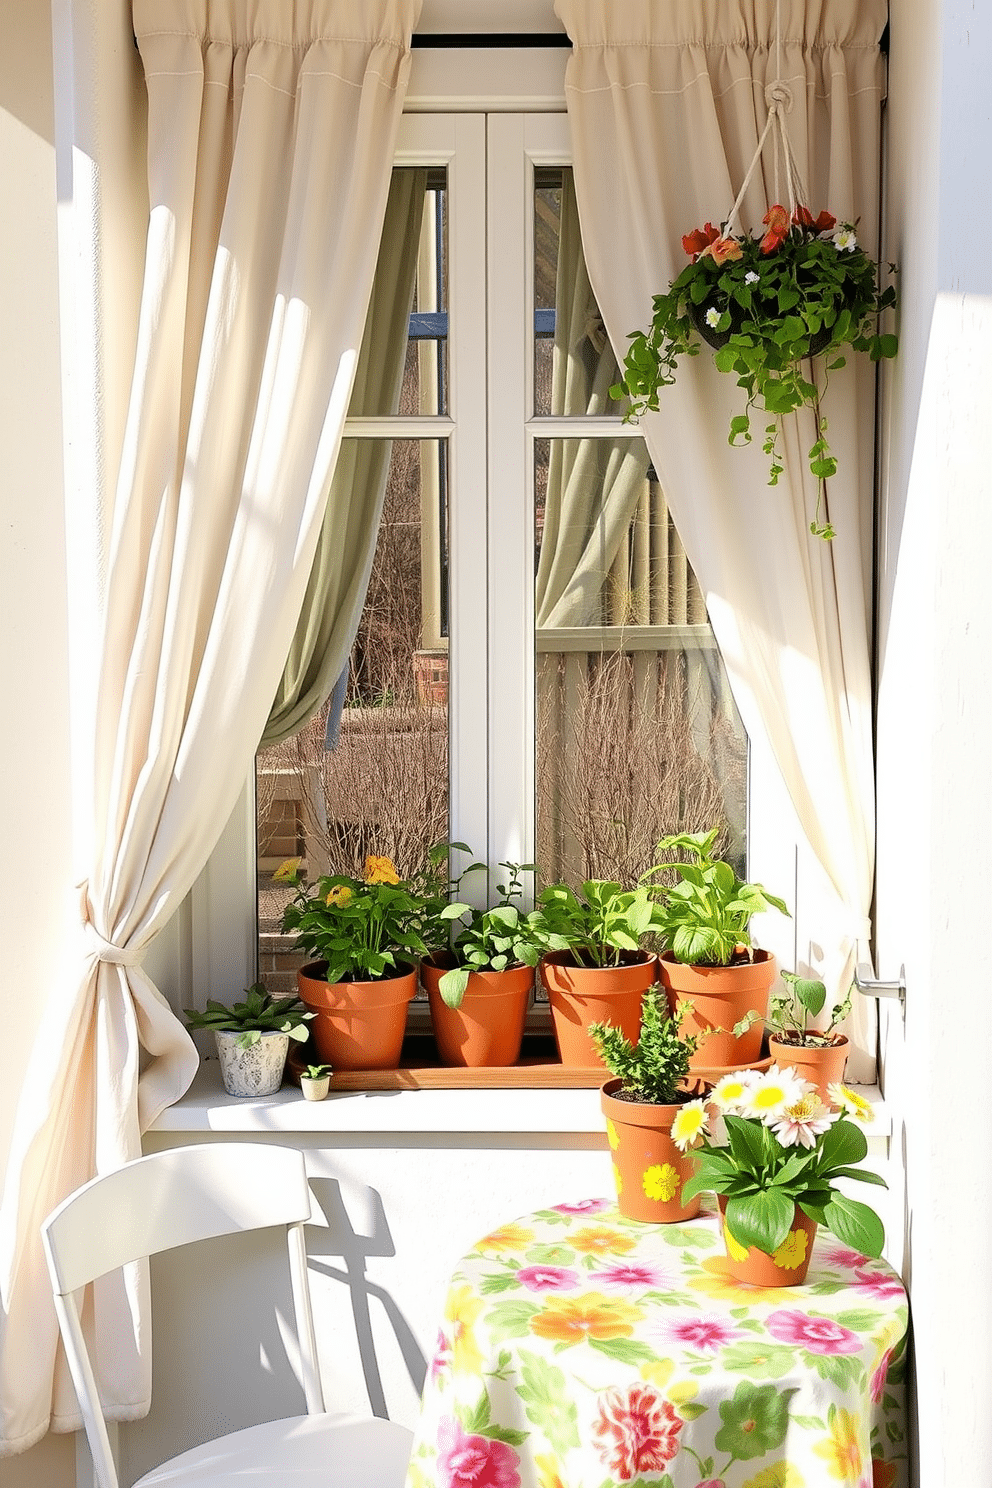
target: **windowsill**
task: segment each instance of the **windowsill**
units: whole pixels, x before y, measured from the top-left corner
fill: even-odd
[[[454,1089],[332,1093],[322,1102],[305,1101],[296,1085],[286,1085],[275,1095],[254,1099],[231,1097],[224,1092],[217,1060],[203,1062],[188,1093],[161,1114],[149,1130],[153,1132],[384,1133],[478,1133],[487,1135],[541,1133],[605,1137],[598,1089]],[[857,1087],[875,1106],[875,1122],[866,1134],[873,1138],[887,1138],[891,1133],[891,1118],[876,1086]]]

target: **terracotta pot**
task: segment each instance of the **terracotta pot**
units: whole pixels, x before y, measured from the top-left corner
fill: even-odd
[[[817,1225],[796,1206],[793,1221],[786,1241],[771,1255],[752,1247],[746,1249],[736,1241],[727,1228],[725,1218],[726,1198],[720,1194],[718,1201],[727,1256],[727,1271],[735,1280],[762,1287],[783,1287],[803,1284],[808,1272]]]
[[[677,1003],[689,1003],[691,1008],[682,1025],[683,1034],[704,1034],[690,1062],[690,1069],[735,1068],[755,1063],[759,1059],[771,986],[777,974],[777,963],[771,953],[755,949],[753,962],[732,966],[715,967],[686,965],[676,961],[672,952],[665,951],[659,959],[660,976],[667,992],[672,1013]],[[757,1013],[757,1019],[742,1036],[735,1038],[732,1032],[735,1025],[750,1011]]]
[[[831,1104],[828,1089],[829,1084],[842,1081],[849,1051],[849,1039],[844,1035],[834,1035],[832,1044],[824,1047],[804,1046],[790,1042],[772,1034],[769,1038],[769,1053],[780,1068],[793,1066],[799,1075],[816,1087],[824,1104]]]
[[[648,1104],[617,1099],[615,1093],[623,1083],[620,1079],[611,1079],[601,1089],[601,1107],[607,1123],[607,1133],[613,1159],[613,1169],[620,1212],[627,1218],[652,1223],[675,1223],[691,1219],[699,1212],[701,1197],[697,1196],[686,1204],[681,1199],[682,1188],[697,1168],[692,1153],[682,1154],[671,1139],[671,1127],[681,1105]]]
[[[315,962],[297,971],[299,994],[306,1007],[317,1015],[308,1025],[321,1062],[330,1064],[334,1070],[392,1069],[397,1068],[406,1025],[407,1007],[417,988],[417,968],[400,963],[398,975],[376,981],[328,983],[320,977],[325,963]]]
[[[561,1061],[565,1066],[588,1069],[606,1069],[587,1030],[590,1023],[606,1021],[619,1028],[632,1043],[636,1043],[640,1033],[640,1013],[642,993],[657,982],[657,957],[626,952],[621,965],[609,968],[593,968],[575,964],[569,952],[554,952],[545,956],[540,963],[541,976],[549,997],[554,1031]]]
[[[517,965],[502,971],[472,971],[460,1007],[452,1008],[445,1003],[438,985],[445,971],[454,963],[451,957],[446,965],[433,958],[421,962],[420,975],[422,984],[427,991],[435,1037],[442,1064],[472,1068],[513,1066],[519,1057],[526,1013],[534,983],[534,968]]]

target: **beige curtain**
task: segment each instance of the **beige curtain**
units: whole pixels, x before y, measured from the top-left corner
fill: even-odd
[[[807,533],[818,495],[803,461],[814,435],[808,414],[785,430],[785,476],[771,489],[759,438],[748,450],[728,449],[726,431],[740,391],[703,355],[687,364],[641,427],[709,610],[745,726],[753,739],[766,735],[825,880],[816,910],[817,933],[798,958],[817,967],[833,990],[849,984],[858,947],[866,951],[875,855],[869,643],[875,373],[863,357],[833,375],[824,405],[841,470],[829,483],[829,511],[838,535],[829,545]],[[680,0],[555,0],[573,45],[566,82],[577,197],[589,276],[614,347],[622,353],[629,331],[649,324],[652,294],[663,291],[685,262],[680,236],[697,226],[726,218],[746,173],[767,115],[765,88],[780,73],[794,97],[787,128],[815,210],[860,222],[859,239],[873,251],[877,246],[883,62],[877,45],[886,20],[886,0]],[[742,226],[754,231],[774,196],[774,160],[756,173],[742,206]],[[854,1079],[872,1076],[874,1039],[869,1006],[859,1004],[850,1074]]]
[[[344,440],[334,472],[318,546],[301,613],[262,741],[263,747],[291,738],[317,712],[340,679],[352,646],[365,601],[381,514],[392,447],[391,440]],[[350,415],[384,415],[397,413],[409,332],[409,317],[416,275],[420,230],[423,217],[427,171],[407,168],[392,173],[374,281],[349,410]]]
[[[141,1131],[189,1086],[198,1060],[191,1040],[140,966],[145,951],[193,883],[230,815],[265,724],[303,600],[350,393],[372,279],[419,0],[134,0],[134,23],[147,78],[150,206],[145,278],[131,400],[114,505],[97,689],[90,868],[81,898],[82,935],[79,983],[53,1001],[20,1105],[0,1224],[5,1323],[0,1364],[2,1451],[23,1450],[49,1429],[79,1426],[74,1394],[57,1354],[55,1320],[38,1234],[42,1217],[74,1186],[139,1154]],[[130,1272],[124,1286],[97,1284],[89,1317],[108,1417],[130,1419],[149,1409],[150,1358],[144,1282]]]

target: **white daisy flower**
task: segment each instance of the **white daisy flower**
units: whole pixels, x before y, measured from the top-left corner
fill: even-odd
[[[706,324],[712,328],[716,328],[721,318],[721,312],[715,307],[711,307],[706,311],[705,318]]]
[[[681,1106],[672,1124],[671,1131],[672,1140],[682,1153],[697,1146],[707,1134],[707,1115],[706,1104],[703,1099],[696,1099]]]
[[[839,251],[853,252],[858,246],[856,235],[853,227],[849,223],[838,226],[832,237],[832,242]]]
[[[863,1125],[871,1124],[874,1120],[874,1110],[870,1102],[864,1097],[844,1084],[839,1082],[828,1085],[828,1093],[832,1102],[846,1115],[850,1116]]]
[[[756,1071],[742,1070],[724,1075],[716,1084],[709,1097],[710,1102],[722,1112],[727,1111],[733,1114],[739,1112],[746,1103],[750,1090],[758,1077]]]
[[[744,282],[747,284],[753,284],[759,282],[760,275],[752,270],[747,272],[744,277]]]
[[[792,1066],[782,1070],[774,1064],[750,1089],[742,1112],[745,1116],[758,1118],[768,1125],[779,1119],[787,1108],[797,1103],[811,1088],[808,1082],[799,1077]]]
[[[837,1117],[821,1100],[816,1090],[808,1092],[785,1110],[781,1116],[772,1126],[773,1133],[784,1148],[798,1144],[810,1150],[815,1147],[817,1137],[829,1129]]]

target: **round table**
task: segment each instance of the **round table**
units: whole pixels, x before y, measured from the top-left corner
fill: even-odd
[[[711,1197],[698,1218],[684,1224],[652,1225],[624,1219],[611,1199],[589,1199],[555,1205],[504,1224],[465,1256],[454,1271],[423,1398],[407,1482],[409,1488],[609,1488],[613,1483],[673,1488],[893,1488],[907,1477],[903,1379],[908,1309],[903,1283],[885,1261],[866,1259],[819,1230],[804,1286],[761,1290],[729,1279]]]

